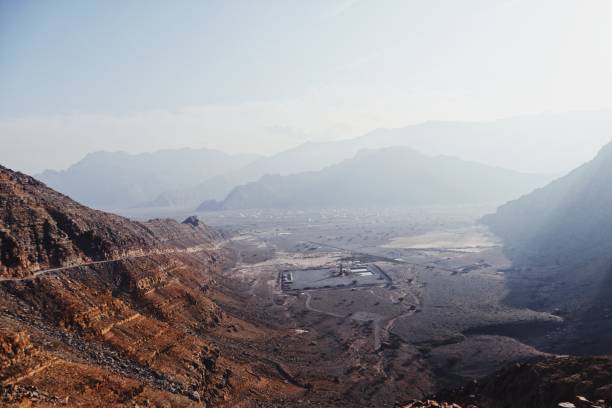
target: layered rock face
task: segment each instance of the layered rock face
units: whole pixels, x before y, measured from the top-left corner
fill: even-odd
[[[205,288],[214,284],[209,275],[217,265],[209,253],[193,255],[153,255],[149,257],[71,268],[55,275],[23,280],[8,280],[1,283],[0,291],[5,301],[3,305],[7,313],[1,320],[3,333],[28,333],[40,350],[35,353],[33,346],[20,347],[24,336],[9,338],[7,343],[13,345],[4,353],[7,369],[0,370],[4,384],[22,384],[26,378],[33,377],[33,385],[42,390],[52,391],[40,383],[55,378],[55,369],[67,370],[76,362],[117,375],[121,384],[127,379],[133,379],[160,392],[173,394],[187,405],[192,401],[206,400],[210,402],[229,397],[229,377],[235,372],[240,376],[240,371],[223,358],[222,352],[215,343],[202,339],[205,334],[220,325],[225,313],[205,295]],[[81,368],[73,367],[74,375],[61,376],[60,386],[52,395],[70,395],[74,400],[75,382],[82,376]],[[29,354],[47,355],[44,360],[54,361],[53,366],[42,367],[40,360],[30,358]],[[91,397],[102,401],[113,397],[103,393],[98,394],[93,389]],[[84,404],[92,401],[76,399]],[[193,268],[192,263],[197,263],[198,269]]]
[[[0,168],[0,241],[1,245],[0,294],[0,406],[20,406],[34,402],[42,406],[62,404],[66,406],[205,406],[234,405],[253,393],[269,396],[295,395],[300,389],[284,382],[281,376],[252,374],[252,363],[236,357],[223,336],[227,327],[240,325],[241,321],[225,313],[213,300],[217,287],[214,276],[221,271],[228,260],[219,235],[194,219],[181,224],[171,220],[157,220],[141,223],[87,208],[56,192],[30,177]],[[261,343],[269,340],[269,333],[261,329]]]

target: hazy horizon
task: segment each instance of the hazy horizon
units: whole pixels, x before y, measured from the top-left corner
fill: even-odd
[[[532,114],[608,109],[612,107],[612,7],[608,1],[494,1],[470,0],[459,4],[451,2],[342,0],[331,2],[273,2],[264,4],[186,1],[175,7],[162,2],[108,2],[88,4],[0,1],[0,119],[1,163],[29,173],[68,167],[89,152],[104,150],[135,153],[185,147],[217,149],[231,153],[273,154],[308,141],[330,141],[357,137],[377,128],[397,128],[430,120],[487,121]]]
[[[475,121],[427,120],[393,128],[386,127],[374,128],[358,134],[339,139],[323,140],[312,139],[300,140],[286,146],[271,150],[254,150],[226,149],[204,145],[173,145],[139,149],[140,147],[128,148],[110,144],[88,150],[84,147],[69,154],[61,157],[61,161],[57,161],[57,157],[45,157],[52,160],[37,163],[31,166],[18,164],[25,158],[20,154],[27,154],[27,152],[4,150],[0,153],[1,164],[12,169],[32,175],[38,174],[48,170],[55,171],[65,170],[78,163],[89,155],[102,152],[135,155],[154,153],[165,151],[192,150],[206,150],[217,151],[237,156],[242,155],[253,155],[263,157],[270,157],[298,147],[306,143],[337,142],[354,140],[369,135],[378,131],[391,131],[438,123],[477,124],[493,124],[516,119],[545,117],[551,115],[576,114],[586,114],[610,111],[612,115],[612,109],[602,109],[565,112],[549,112],[505,117],[487,121]],[[534,173],[562,175],[565,171],[570,170],[589,160],[608,142],[612,141],[612,135],[603,141],[600,136],[584,139],[584,135],[578,135],[574,143],[581,141],[584,145],[579,153],[573,151],[573,160],[563,163],[562,168],[555,168],[532,170],[527,170],[505,165],[476,160],[457,154],[443,152],[434,153],[415,147],[417,151],[433,156],[440,155],[447,155],[492,165],[497,167],[511,169],[527,173]],[[15,145],[16,150],[32,147]],[[53,163],[62,163],[54,167],[50,164],[46,166],[46,162]],[[18,163],[11,167],[11,163]]]

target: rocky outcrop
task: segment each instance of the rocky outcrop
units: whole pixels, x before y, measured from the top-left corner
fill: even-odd
[[[198,227],[200,223],[200,222],[197,216],[190,216],[181,223],[191,225],[195,227]]]
[[[435,398],[440,401],[452,401],[462,406],[476,406],[480,408],[530,408],[553,407],[576,407],[605,408],[612,407],[612,357],[562,357],[560,358],[550,358],[537,362],[512,365],[480,381],[475,381],[458,390],[439,393]]]

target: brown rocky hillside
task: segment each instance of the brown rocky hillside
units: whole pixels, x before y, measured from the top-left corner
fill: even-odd
[[[122,217],[88,208],[53,190],[31,177],[0,166],[0,277],[26,276],[34,271],[143,254],[150,252],[189,247],[213,239],[205,226],[182,225],[170,220],[157,220],[147,223],[132,222]]]
[[[0,167],[0,246],[1,250],[0,289],[0,406],[149,406],[232,406],[254,395],[277,399],[303,392],[303,388],[287,383],[272,363],[262,363],[261,374],[254,373],[254,361],[242,359],[233,349],[227,334],[249,324],[224,312],[212,299],[217,290],[215,276],[229,260],[217,234],[193,218],[182,224],[172,220],[156,220],[140,223],[85,207],[28,176]],[[249,332],[252,348],[266,342],[275,334],[268,329],[252,327]]]

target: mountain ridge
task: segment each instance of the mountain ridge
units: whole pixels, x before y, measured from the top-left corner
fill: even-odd
[[[167,192],[151,202],[150,206],[164,206],[172,204],[184,207],[194,207],[203,201],[224,199],[234,187],[255,181],[267,174],[289,175],[309,171],[316,171],[353,157],[361,150],[400,146],[410,147],[428,155],[450,155],[466,160],[522,172],[542,174],[563,174],[590,158],[596,149],[608,142],[612,133],[612,115],[610,110],[600,110],[528,115],[490,121],[429,121],[404,127],[376,129],[358,137],[335,141],[307,142],[269,157],[262,158],[225,177],[203,182],[188,188],[186,192]],[[584,139],[575,138],[576,133],[586,135]],[[498,151],[504,151],[504,155],[499,155]]]
[[[277,175],[265,175],[258,181],[237,187],[219,204],[205,201],[198,209],[292,208],[323,208],[365,206],[411,206],[449,204],[481,204],[487,202],[501,201],[518,193],[524,193],[548,180],[547,176],[524,174],[442,155],[433,157],[424,155],[408,147],[391,147],[375,150],[363,150],[353,158],[317,171],[306,172],[287,176]],[[476,180],[489,184],[485,190],[479,189]],[[510,191],[506,192],[500,184],[506,184]]]
[[[168,149],[148,153],[132,154],[124,152],[100,151],[88,154],[84,158],[67,169],[59,171],[48,170],[35,176],[51,187],[64,193],[87,205],[103,209],[130,208],[152,200],[160,194],[172,188],[180,189],[187,188],[200,182],[238,169],[260,157],[256,155],[230,155],[220,151],[211,149]]]

